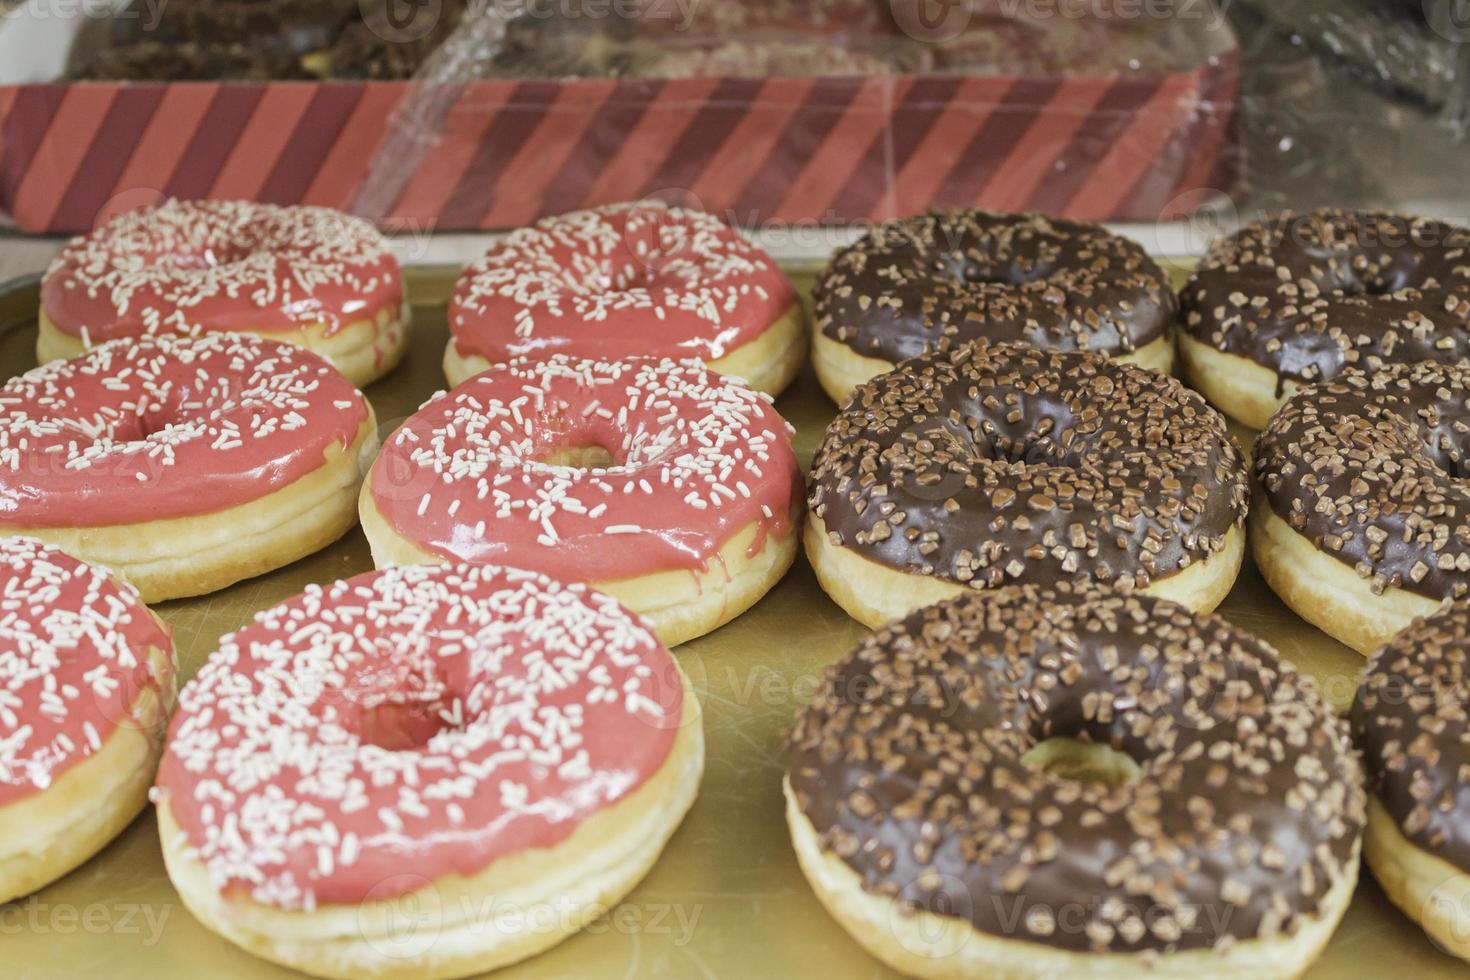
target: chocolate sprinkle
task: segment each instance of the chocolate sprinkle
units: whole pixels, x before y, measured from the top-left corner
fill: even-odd
[[[1433,598],[1465,596],[1470,590],[1470,487],[1462,478],[1470,473],[1470,367],[1428,363],[1392,365],[1375,371],[1350,370],[1333,380],[1303,388],[1278,411],[1256,443],[1255,470],[1272,510],[1318,549],[1356,570],[1377,593],[1391,586]]]
[[[1363,752],[1369,788],[1406,838],[1463,870],[1470,870],[1470,719],[1466,709],[1470,691],[1470,602],[1448,604],[1436,613],[1411,624],[1371,658],[1350,714],[1354,739]]]
[[[1144,586],[1217,552],[1229,530],[1244,523],[1248,502],[1248,480],[1243,457],[1230,439],[1222,416],[1173,378],[1094,353],[1043,351],[1023,345],[970,345],[917,357],[859,387],[828,428],[814,460],[809,505],[837,544],[892,568],[987,588],[1013,583],[1095,579]]]
[[[1070,950],[1143,953],[1226,946],[1235,941],[1289,934],[1323,910],[1323,896],[1350,868],[1365,816],[1361,774],[1346,728],[1316,696],[1309,682],[1262,643],[1215,616],[1195,616],[1175,603],[1064,583],[1055,591],[1029,586],[965,596],[922,609],[871,636],[829,670],[789,736],[791,785],[821,844],[861,876],[865,889],[909,907],[967,919],[983,933]],[[1138,776],[1113,787],[1046,773],[1021,758],[1036,744],[1054,736],[1103,743],[1139,762]]]
[[[1248,225],[1237,234],[1214,242],[1180,295],[1186,330],[1202,343],[1261,364],[1284,378],[1305,382],[1328,379],[1353,366],[1374,370],[1391,363],[1431,360],[1452,364],[1470,358],[1470,231],[1435,221],[1382,211],[1322,210],[1284,214]]]
[[[896,362],[933,349],[943,350],[968,341],[1021,342],[1052,349],[1091,349],[1113,354],[1130,352],[1162,336],[1175,315],[1176,301],[1166,273],[1136,243],[1112,234],[1098,225],[1032,214],[1011,215],[971,210],[935,212],[880,224],[860,240],[836,254],[814,290],[817,329],[861,355]]]

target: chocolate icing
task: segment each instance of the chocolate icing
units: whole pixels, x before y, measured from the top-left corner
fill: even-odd
[[[1470,603],[1456,602],[1409,626],[1372,657],[1350,713],[1354,740],[1363,753],[1369,789],[1409,840],[1465,871],[1470,871],[1470,783],[1462,777],[1470,760],[1470,718],[1464,709],[1470,690],[1467,662],[1470,658]]]
[[[1289,379],[1306,382],[1334,377],[1349,366],[1376,369],[1390,363],[1429,360],[1451,363],[1470,359],[1470,231],[1435,221],[1380,211],[1324,211],[1290,212],[1249,225],[1234,235],[1214,242],[1180,295],[1186,330],[1200,342],[1256,362]]]
[[[1177,310],[1167,274],[1136,244],[1093,224],[1031,214],[1010,215],[972,210],[935,212],[884,223],[834,257],[814,290],[818,330],[861,355],[892,362],[972,340],[1025,342],[1044,348],[1097,350],[1112,354],[1131,352],[1163,335]]]
[[[1433,598],[1465,596],[1470,589],[1470,487],[1462,478],[1470,473],[1470,367],[1425,363],[1391,365],[1372,372],[1353,370],[1298,392],[1276,414],[1255,445],[1255,470],[1272,510],[1319,549],[1354,569],[1377,593],[1393,586]]]
[[[867,890],[916,908],[967,919],[983,933],[1075,951],[1166,952],[1288,934],[1322,911],[1323,896],[1351,863],[1365,816],[1361,774],[1343,722],[1318,700],[1307,680],[1260,642],[1216,616],[1196,616],[1166,600],[1062,583],[1056,591],[1027,586],[965,596],[921,609],[867,639],[831,669],[789,736],[791,787],[824,846],[858,873]],[[1139,775],[1116,787],[1048,774],[1021,759],[1036,743],[1059,735],[1109,744],[1140,763]]]
[[[331,77],[353,79],[410,79],[430,56],[459,25],[468,7],[466,0],[446,0],[409,7],[405,16],[399,0],[373,0],[362,5],[362,19],[348,25],[331,49],[328,72]]]
[[[1095,353],[1043,351],[1023,345],[970,345],[917,357],[859,387],[827,430],[814,460],[808,504],[837,544],[890,567],[987,588],[1019,581],[1049,584],[1060,579],[1115,581],[1141,586],[1212,555],[1246,515],[1248,479],[1243,458],[1228,436],[1224,419],[1198,395],[1172,378]]]

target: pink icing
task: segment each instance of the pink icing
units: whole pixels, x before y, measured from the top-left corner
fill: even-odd
[[[0,390],[0,527],[37,528],[113,525],[213,512],[258,498],[321,467],[329,445],[350,446],[369,413],[363,396],[321,357],[293,345],[242,334],[208,334],[198,339],[167,335],[109,342],[71,361],[54,361],[10,380]]]
[[[515,564],[570,581],[606,582],[666,569],[702,569],[732,535],[752,523],[778,539],[791,532],[793,505],[802,498],[802,481],[788,426],[766,396],[694,362],[636,358],[600,362],[559,356],[498,366],[431,400],[396,432],[380,453],[372,472],[372,501],[389,525],[422,549],[451,559]],[[613,467],[587,469],[540,461],[559,448],[600,446],[612,454]]]
[[[146,688],[162,689],[173,685],[172,643],[168,631],[151,616],[133,589],[98,568],[84,564],[32,538],[0,538],[0,806],[48,789],[63,772],[97,752],[119,728],[142,723],[133,713],[133,704]],[[151,647],[170,655],[158,674],[148,656]]]
[[[122,213],[86,235],[70,240],[50,266],[42,283],[41,305],[59,331],[94,342],[161,332],[198,333],[210,331],[286,332],[322,323],[331,331],[403,303],[401,273],[382,236],[366,222],[327,208],[278,206],[238,201],[171,201],[158,206]]]
[[[529,572],[491,566],[398,567],[319,587],[259,614],[251,625],[226,638],[182,695],[157,783],[162,796],[218,890],[241,889],[260,902],[288,909],[392,897],[453,872],[472,875],[503,855],[562,842],[582,821],[638,789],[667,760],[681,719],[683,690],[673,658],[633,616],[608,597]]]
[[[771,258],[715,216],[650,201],[616,205],[549,218],[510,234],[460,274],[451,301],[449,319],[455,345],[461,354],[478,354],[497,364],[516,356],[543,356],[554,353],[603,358],[637,355],[715,360],[755,339],[797,302],[796,291]]]

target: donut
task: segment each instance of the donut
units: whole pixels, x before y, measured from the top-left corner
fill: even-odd
[[[287,207],[238,201],[173,201],[122,213],[67,243],[49,266],[41,285],[37,355],[40,362],[69,358],[108,340],[164,333],[200,335],[218,331],[248,333],[297,344],[324,356],[356,385],[365,385],[392,370],[405,350],[409,320],[400,270],[383,237],[366,222],[323,207]]]
[[[377,439],[372,408],[355,387],[326,361],[301,347],[245,334],[213,333],[194,338],[161,333],[103,343],[76,359],[46,363],[0,386],[0,534],[35,536],[89,562],[105,566],[133,585],[147,602],[204,594],[295,561],[335,541],[355,524],[355,496]]]
[[[1368,866],[1392,902],[1417,923],[1445,950],[1470,960],[1470,803],[1462,775],[1470,764],[1470,726],[1464,709],[1470,690],[1467,662],[1470,657],[1470,601],[1450,602],[1426,618],[1415,621],[1371,657],[1350,713],[1353,736],[1362,752],[1368,780],[1368,812],[1363,851]]]
[[[528,572],[487,565],[399,567],[317,587],[264,612],[225,639],[180,697],[154,794],[166,869],[187,907],[203,924],[253,954],[321,977],[460,977],[514,962],[556,944],[620,901],[647,872],[693,802],[703,767],[703,738],[696,699],[669,653],[638,620],[605,595]]]
[[[898,362],[931,350],[946,350],[969,341],[1024,342],[1046,349],[1099,351],[1167,374],[1174,360],[1171,326],[1177,303],[1167,274],[1136,244],[1094,224],[1032,214],[1001,214],[978,210],[934,212],[884,223],[835,255],[814,288],[815,325],[811,358],[822,387],[839,404],[862,382],[893,369]]]
[[[463,271],[456,282],[449,308],[450,337],[443,368],[451,386],[514,357],[555,354],[604,359],[641,355],[702,360],[714,370],[741,378],[757,389],[775,395],[790,383],[800,366],[805,342],[804,314],[793,286],[768,255],[713,215],[647,200],[563,214],[512,232]]]
[[[858,387],[825,432],[816,453],[809,482],[806,553],[824,590],[855,619],[873,628],[967,589],[991,589],[1009,584],[1096,580],[1169,598],[1198,611],[1212,611],[1230,590],[1242,561],[1249,487],[1245,464],[1219,413],[1171,377],[1096,353],[1047,351],[1020,344],[972,344],[922,355]]]
[[[748,609],[780,579],[795,558],[802,507],[802,480],[789,426],[770,405],[770,398],[695,362],[636,358],[601,362],[556,355],[544,361],[521,361],[493,368],[427,403],[387,441],[363,485],[359,514],[377,566],[454,561],[491,562],[529,568],[561,580],[588,582],[648,619],[661,641],[671,647],[714,629]]]
[[[85,862],[117,835],[144,808],[162,747],[168,712],[173,700],[174,656],[170,632],[140,601],[136,592],[101,569],[84,564],[33,538],[0,538],[0,771],[0,903],[27,895]]]
[[[1319,955],[1346,910],[1356,882],[1364,806],[1361,770],[1346,729],[1300,675],[1263,643],[1222,620],[1149,596],[1062,582],[1055,589],[1026,585],[967,595],[921,609],[866,639],[827,672],[789,735],[790,765],[785,786],[788,824],[801,868],[829,912],[873,955],[908,976],[955,978],[1296,977]]]
[[[1213,243],[1182,291],[1183,327],[1178,338],[1184,377],[1214,405],[1252,429],[1262,429],[1282,402],[1303,385],[1332,378],[1352,366],[1372,371],[1394,363],[1430,360],[1453,364],[1470,360],[1470,230],[1431,220],[1382,211],[1322,210],[1286,213],[1249,224],[1235,234]]]
[[[1388,365],[1373,371],[1354,369],[1299,391],[1274,416],[1255,444],[1255,472],[1261,493],[1251,518],[1251,552],[1267,584],[1300,616],[1361,654],[1371,653],[1417,617],[1432,614],[1444,598],[1470,595],[1470,491],[1463,485],[1465,432],[1470,431],[1470,367],[1425,363]]]

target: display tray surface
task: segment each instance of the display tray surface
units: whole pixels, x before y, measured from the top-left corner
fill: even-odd
[[[783,732],[818,682],[824,667],[841,657],[866,631],[824,595],[802,558],[763,601],[728,626],[676,649],[702,705],[708,760],[698,800],[651,873],[612,913],[556,948],[497,975],[536,977],[886,977],[893,974],[861,949],[826,913],[798,869],[782,814]],[[202,927],[182,905],[165,874],[151,810],[84,866],[31,897],[0,906],[0,973],[10,977],[93,976],[154,979],[178,976],[274,977],[292,975],[235,947]],[[339,543],[300,562],[217,593],[155,606],[174,631],[183,681],[193,676],[224,634],[238,628],[259,611],[304,589],[373,568],[366,541],[356,529]],[[1441,952],[1389,902],[1365,870],[1348,914],[1310,976],[1462,976],[1466,966]],[[1341,711],[1350,703],[1364,660],[1293,615],[1269,590],[1248,562],[1221,611],[1226,618],[1266,640],[1316,680],[1328,700]],[[410,274],[415,326],[410,352],[396,372],[367,390],[385,436],[444,383],[439,364],[447,336],[445,305],[453,276],[442,272]],[[8,377],[34,366],[36,283],[31,280],[0,288],[0,364]],[[834,410],[808,369],[776,405],[796,429],[796,450],[805,466]],[[408,948],[432,938],[434,917],[429,913],[402,923],[401,942]],[[811,277],[796,276],[805,294]]]

